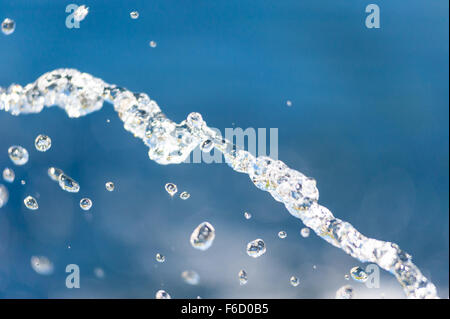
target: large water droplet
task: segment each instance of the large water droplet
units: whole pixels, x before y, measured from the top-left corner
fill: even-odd
[[[24,199],[24,203],[27,208],[31,210],[37,210],[39,207],[37,200],[33,197],[32,196],[28,196]]]
[[[63,173],[64,172],[60,169],[54,167],[50,167],[48,170],[48,174],[50,178],[54,181],[59,181],[59,178]]]
[[[158,299],[171,299],[171,296],[164,290],[158,290],[155,296],[157,300]]]
[[[203,222],[195,228],[190,238],[190,242],[192,246],[193,247],[200,250],[207,250],[212,244],[214,240],[215,236],[215,230],[213,226],[209,223],[207,222]]]
[[[27,150],[21,146],[18,146],[14,145],[16,146],[12,146],[8,149],[8,153],[11,160],[15,165],[23,165],[27,163],[29,158],[29,155]]]
[[[15,174],[13,170],[12,169],[7,167],[3,171],[3,179],[7,182],[11,183],[14,182],[15,178]]]
[[[200,277],[198,273],[192,270],[186,270],[181,273],[181,276],[185,283],[192,285],[198,285],[199,281],[200,281]]]
[[[92,206],[92,201],[88,198],[82,198],[80,201],[80,205],[81,209],[85,210],[86,211],[90,210]]]
[[[45,152],[51,148],[51,138],[45,135],[41,134],[37,136],[35,140],[35,147],[38,151],[43,152]]]
[[[49,275],[53,273],[54,268],[53,264],[47,257],[43,256],[32,256],[31,259],[31,265],[34,271],[39,274],[42,275]]]
[[[138,19],[139,17],[139,12],[137,11],[134,11],[130,12],[130,17],[133,19]]]
[[[247,254],[252,257],[255,258],[259,257],[265,253],[266,251],[266,247],[264,241],[261,239],[257,239],[252,241],[247,244]]]
[[[368,279],[368,275],[361,267],[357,266],[355,267],[354,267],[350,270],[350,274],[351,276],[355,281],[364,283]]]
[[[175,184],[171,183],[166,183],[165,186],[165,190],[170,194],[168,195],[172,196],[176,193],[177,193],[178,189],[177,191],[177,186]]]
[[[68,192],[78,192],[80,189],[80,187],[78,183],[70,177],[62,173],[59,177],[59,186],[64,190]]]
[[[2,32],[6,35],[9,35],[13,33],[15,29],[15,21],[9,18],[5,18],[7,19],[4,19],[1,25]]]

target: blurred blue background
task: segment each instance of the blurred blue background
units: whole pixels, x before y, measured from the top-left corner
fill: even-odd
[[[16,31],[8,36],[0,34],[0,86],[31,83],[44,72],[63,67],[75,68],[155,99],[169,118],[179,122],[191,111],[201,112],[209,125],[222,130],[227,127],[279,128],[279,157],[291,167],[317,179],[321,203],[369,237],[396,242],[413,257],[425,275],[437,285],[440,297],[448,297],[449,267],[449,163],[448,1],[375,1],[381,8],[381,29],[367,29],[364,23],[368,1],[226,0],[83,1],[7,0],[0,3],[0,20],[9,17],[16,21]],[[300,237],[301,221],[291,216],[282,205],[254,187],[245,175],[235,173],[225,164],[190,164],[161,166],[149,160],[146,147],[125,130],[109,104],[102,110],[80,119],[68,119],[60,108],[45,109],[41,114],[16,117],[0,111],[0,168],[13,167],[17,175],[13,185],[2,181],[9,189],[10,200],[0,211],[0,298],[45,298],[112,297],[153,298],[157,289],[165,289],[175,298],[333,298],[337,289],[348,282],[343,277],[358,262],[313,234],[307,239]],[[358,297],[403,297],[402,290],[392,276],[383,272],[379,290],[353,282]],[[191,231],[202,221],[209,221],[217,230],[213,246],[204,252],[193,249],[188,242]],[[57,166],[82,184],[79,194],[64,193],[47,175],[48,166]],[[66,6],[71,3],[88,5],[90,11],[78,30],[65,28]],[[7,154],[8,147],[17,143],[30,151],[29,164],[14,168]],[[46,255],[56,267],[50,277],[37,274],[30,266],[31,255]],[[79,264],[81,273],[81,289],[65,288],[66,264]],[[266,241],[268,252],[256,260],[245,254],[246,243],[258,237]],[[190,200],[170,199],[163,186],[170,181],[192,194]],[[34,138],[41,133],[51,136],[54,145],[46,154],[35,151]],[[179,274],[188,268],[197,271],[202,279],[197,287],[185,284]],[[23,206],[23,198],[28,194],[38,196],[40,209],[34,213]],[[87,214],[80,209],[79,200],[86,196],[93,200],[93,208]],[[237,275],[240,269],[248,271],[248,285],[240,287]],[[109,179],[117,184],[115,192],[106,192],[104,185]],[[290,287],[289,277],[299,276],[300,286]],[[162,265],[154,260],[158,251],[167,257]],[[97,278],[93,272],[96,267],[103,268],[104,278]],[[283,241],[276,236],[281,229],[289,234]],[[139,19],[131,20],[129,12],[139,10]],[[251,211],[253,218],[245,221],[243,211]],[[157,41],[157,48],[149,48],[149,40]]]

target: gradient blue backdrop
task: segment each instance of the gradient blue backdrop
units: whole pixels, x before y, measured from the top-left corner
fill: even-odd
[[[366,1],[217,0],[91,1],[1,0],[0,19],[8,17],[17,21],[16,31],[10,36],[0,35],[0,87],[13,83],[28,84],[45,72],[62,67],[75,68],[137,92],[147,92],[171,119],[181,122],[191,110],[201,112],[209,125],[222,129],[229,127],[279,127],[279,159],[317,180],[322,204],[369,236],[398,243],[437,286],[441,297],[448,297],[449,263],[449,242],[448,1],[375,1],[381,7],[381,29],[368,29],[364,26]],[[337,288],[347,283],[343,275],[359,263],[314,235],[304,240],[298,233],[303,225],[267,194],[256,189],[246,176],[232,172],[225,164],[196,164],[161,166],[149,160],[145,146],[126,131],[109,104],[103,110],[79,119],[68,119],[62,110],[53,107],[37,115],[15,117],[0,111],[0,169],[13,166],[7,155],[8,146],[19,143],[30,151],[29,164],[14,168],[18,179],[12,184],[3,183],[9,188],[10,200],[0,211],[0,297],[124,297],[153,298],[157,289],[166,289],[174,298],[216,297],[333,298]],[[205,252],[194,250],[187,242],[192,229],[205,219],[215,225],[217,236],[212,248]],[[359,297],[403,297],[402,291],[392,276],[383,272],[380,289],[371,289],[353,282]],[[58,166],[81,183],[80,194],[63,193],[46,175],[48,166]],[[71,3],[86,4],[91,10],[79,29],[65,28],[65,6]],[[31,255],[48,255],[56,267],[52,276],[37,275],[30,266]],[[65,288],[65,265],[76,262],[81,268],[81,289]],[[245,243],[258,237],[267,241],[267,254],[255,260],[245,255]],[[170,180],[193,195],[189,200],[170,199],[162,186]],[[33,140],[40,133],[48,134],[54,142],[50,151],[41,154],[34,149]],[[179,276],[185,269],[195,269],[201,276],[200,286],[187,286]],[[27,194],[39,196],[40,210],[31,213],[22,204]],[[89,214],[82,212],[78,203],[82,196],[91,197],[95,205]],[[248,285],[240,287],[236,275],[242,267],[249,273]],[[117,184],[114,193],[105,192],[104,183],[110,179]],[[297,275],[302,283],[296,288],[289,286],[290,275]],[[167,257],[165,264],[158,264],[153,256],[159,251]],[[93,268],[104,268],[105,278],[95,278]],[[282,241],[276,236],[279,230],[286,230],[289,236]],[[132,21],[128,13],[138,9],[140,18]],[[247,210],[255,217],[246,221],[242,213]],[[159,44],[153,50],[148,44],[151,39]],[[289,108],[284,104],[289,98],[294,104]]]

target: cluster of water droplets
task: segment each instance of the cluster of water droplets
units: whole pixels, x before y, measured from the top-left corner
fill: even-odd
[[[46,106],[58,105],[66,111],[69,117],[80,117],[100,109],[105,101],[113,104],[115,110],[124,124],[124,128],[147,145],[149,158],[160,164],[181,164],[198,145],[207,151],[211,146],[223,153],[225,160],[232,169],[238,172],[247,174],[256,187],[270,193],[274,199],[284,204],[288,211],[294,216],[301,219],[305,225],[325,240],[361,261],[376,263],[384,269],[394,274],[403,287],[407,296],[413,298],[437,298],[435,287],[412,262],[411,256],[403,251],[396,244],[366,237],[360,233],[349,223],[336,218],[327,208],[318,204],[319,194],[315,180],[289,167],[281,161],[262,156],[256,157],[246,151],[237,149],[233,143],[223,138],[207,126],[200,113],[190,113],[185,120],[179,123],[173,122],[164,115],[156,102],[144,93],[134,93],[120,87],[106,83],[100,79],[73,69],[59,69],[44,74],[35,81],[24,87],[14,84],[7,88],[0,88],[0,109],[15,115],[30,113],[38,113]]]

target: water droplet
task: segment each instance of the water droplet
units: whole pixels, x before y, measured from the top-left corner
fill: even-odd
[[[315,266],[314,264],[312,268],[314,269],[312,270],[314,270],[318,269],[317,268],[316,264]]]
[[[32,196],[28,196],[24,199],[24,203],[27,208],[31,210],[37,210],[39,208],[37,200],[33,197]]]
[[[78,21],[79,22],[85,19],[85,18],[89,12],[89,8],[84,5],[81,5],[74,11],[73,16],[74,20]]]
[[[165,261],[165,256],[159,253],[157,253],[156,256],[156,261],[160,263],[164,263]]]
[[[204,124],[204,122],[200,113],[195,112],[191,112],[187,117],[187,119],[186,121],[188,125],[189,126],[193,128],[197,129],[201,128]]]
[[[279,238],[283,239],[287,237],[287,235],[286,231],[279,231],[278,236]]]
[[[40,134],[40,135],[37,136],[35,140],[35,146],[37,150],[41,152],[45,152],[51,148],[51,138],[45,135]]]
[[[247,284],[248,280],[248,277],[246,271],[242,269],[242,270],[239,271],[238,276],[240,284],[240,285],[244,285]]]
[[[213,226],[209,223],[207,222],[203,222],[195,228],[190,238],[190,242],[192,246],[193,247],[200,250],[207,250],[212,244],[214,240],[215,236],[215,230]]]
[[[355,281],[364,283],[366,280],[367,282],[368,276],[367,274],[361,267],[357,266],[355,267],[354,267],[350,270],[350,274],[351,276]]]
[[[186,200],[189,198],[190,198],[190,194],[189,193],[184,191],[184,192],[181,193],[180,196],[181,199]]]
[[[92,206],[92,202],[91,199],[87,198],[82,198],[80,201],[80,205],[81,209],[85,210],[86,211],[90,210]]]
[[[350,278],[351,277],[347,274],[344,276],[345,280],[349,280]]]
[[[292,276],[290,279],[290,283],[293,287],[297,287],[300,283],[299,279],[296,276]]]
[[[247,212],[244,212],[244,215],[245,219],[249,220],[249,218],[250,220],[252,216],[251,213]]]
[[[171,297],[166,291],[162,290],[158,290],[155,296],[157,300],[158,299],[171,299]]]
[[[2,23],[1,26],[2,31],[5,35],[9,35],[13,33],[15,30],[15,21],[9,18],[5,18]]]
[[[255,239],[247,244],[247,254],[251,257],[255,258],[259,257],[265,253],[266,251],[266,247],[264,241],[261,239]]]
[[[137,11],[134,11],[130,12],[130,17],[133,19],[138,19],[139,15],[139,12]]]
[[[306,227],[305,227],[301,229],[301,236],[305,238],[309,237],[310,233],[310,229]]]
[[[172,196],[176,193],[177,193],[178,189],[177,191],[177,186],[175,184],[171,183],[166,183],[165,186],[165,190],[170,194],[168,195]]]
[[[2,184],[0,184],[0,208],[4,206],[7,202],[9,197],[9,193],[6,187]]]
[[[198,273],[192,270],[186,270],[181,273],[181,276],[185,283],[192,285],[198,285],[200,281],[200,277]]]
[[[3,179],[8,182],[10,183],[14,182],[15,178],[15,174],[13,170],[12,169],[7,167],[3,171]]]
[[[208,153],[212,150],[214,146],[213,142],[209,139],[207,139],[201,143],[200,148],[203,152]]]
[[[80,189],[80,187],[78,183],[70,177],[63,173],[59,176],[58,183],[59,181],[59,186],[64,190],[68,192],[73,192],[75,193],[79,191]]]
[[[25,185],[26,183],[26,181],[25,180],[21,180],[21,185]]]
[[[115,184],[112,182],[106,182],[105,185],[106,190],[108,190],[110,192],[114,191],[115,187]]]
[[[60,169],[54,167],[50,167],[48,170],[48,174],[50,178],[54,181],[59,181],[59,178],[63,173],[64,172]]]
[[[12,146],[8,149],[8,153],[11,160],[15,165],[23,165],[27,163],[29,158],[29,156],[28,151],[24,148],[20,146]]]
[[[352,287],[349,285],[345,285],[337,290],[336,295],[336,299],[353,299],[354,295],[354,291]]]
[[[31,265],[34,271],[39,274],[42,275],[49,275],[53,273],[54,268],[53,264],[47,257],[43,256],[32,256],[31,259]]]
[[[110,123],[110,119],[106,119],[106,122],[109,123]]]
[[[158,45],[157,44],[156,42],[152,40],[152,42],[151,40],[149,44],[150,46],[150,47],[154,48]]]
[[[94,268],[94,274],[97,278],[101,279],[104,278],[105,274],[103,269],[99,267],[95,267],[97,268]]]
[[[290,107],[292,106],[292,101],[288,100],[287,99],[286,104],[289,108]]]

